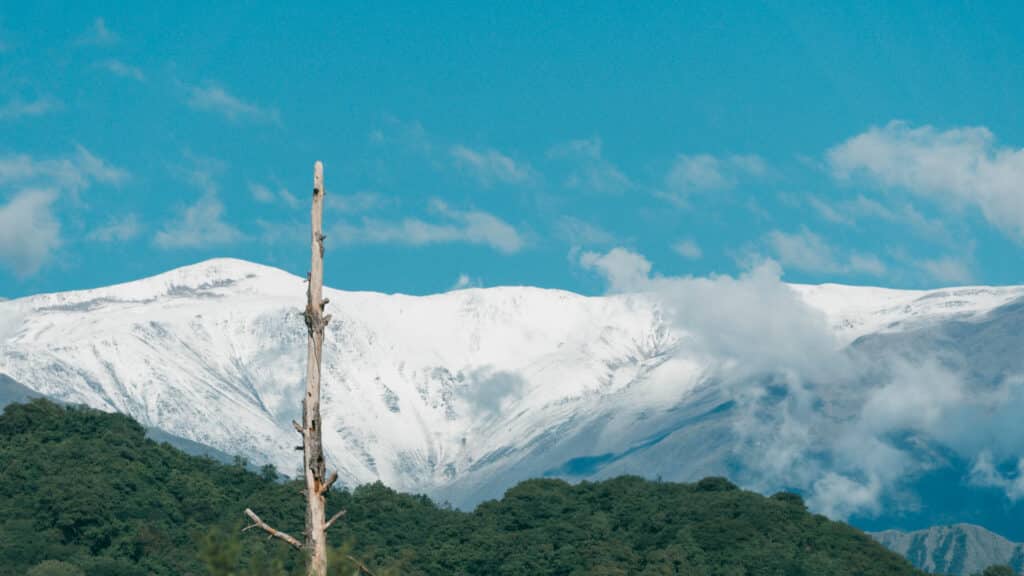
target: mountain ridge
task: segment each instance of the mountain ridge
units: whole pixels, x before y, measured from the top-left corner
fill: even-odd
[[[869,534],[888,548],[904,556],[917,567],[928,572],[961,575],[975,574],[992,565],[1008,565],[1019,574],[1024,573],[1024,543],[1013,542],[978,525],[966,523],[959,523],[953,525],[937,526],[926,529],[907,532],[896,530],[888,530]]]
[[[735,397],[735,359],[716,357],[700,339],[700,331],[656,295],[641,293],[587,296],[545,287],[467,288],[428,296],[325,290],[334,318],[326,339],[324,415],[328,457],[348,486],[380,479],[400,490],[427,493],[463,507],[496,496],[516,481],[548,474],[579,480],[637,472],[679,480],[736,472],[753,455],[763,454],[737,426],[747,411],[794,399],[785,375],[742,374],[758,384],[759,397]],[[47,397],[127,413],[147,426],[291,473],[297,465],[290,422],[297,413],[305,362],[304,279],[274,268],[233,259],[214,259],[136,281],[90,290],[38,295],[0,303],[0,371]],[[829,285],[771,285],[825,328],[814,336],[825,352],[846,349],[891,333],[897,336],[951,321],[974,322],[1024,295],[1024,287],[972,287],[919,291]],[[854,388],[829,391],[830,419],[840,417]]]

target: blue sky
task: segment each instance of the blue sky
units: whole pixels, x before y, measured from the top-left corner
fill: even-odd
[[[4,2],[0,8],[0,297],[90,287],[143,277],[214,256],[234,256],[304,273],[307,267],[308,201],[313,160],[324,160],[327,186],[327,283],[343,288],[424,293],[471,285],[530,284],[599,294],[606,282],[582,261],[618,247],[642,256],[662,275],[736,274],[767,257],[780,263],[787,281],[870,284],[900,287],[1024,283],[1024,145],[1022,4],[907,2],[895,3],[703,3],[510,3],[503,6],[324,3],[293,10],[273,3],[140,8],[134,3]]]

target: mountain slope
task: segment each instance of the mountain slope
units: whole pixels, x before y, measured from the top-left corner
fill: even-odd
[[[613,480],[572,486],[558,480],[532,480],[510,489],[500,501],[489,501],[470,513],[440,508],[427,498],[397,493],[379,484],[328,493],[328,510],[346,509],[346,517],[328,533],[331,547],[349,544],[347,552],[367,562],[376,574],[513,576],[625,574],[712,576],[743,574],[915,576],[921,572],[855,528],[808,513],[796,495],[765,496],[740,490],[722,478],[708,478],[694,484],[655,483],[631,476]],[[252,507],[271,524],[296,536],[302,532],[304,503],[297,482],[275,483],[268,469],[257,475],[237,465],[223,465],[144,439],[142,427],[124,416],[41,401],[8,406],[0,416],[0,462],[18,463],[0,470],[0,576],[39,574],[32,567],[60,561],[65,570],[42,572],[94,576],[283,576],[301,573],[302,556],[280,541],[238,529],[244,508]],[[353,570],[339,553],[332,559],[330,576],[351,575]]]
[[[888,548],[904,556],[916,566],[929,572],[957,575],[977,574],[989,566],[999,564],[1010,565],[1018,574],[1024,574],[1024,544],[1012,542],[979,526],[968,524],[959,524],[950,526],[939,526],[912,532],[890,530],[870,534]]]
[[[838,366],[856,362],[846,350],[869,349],[872,342],[907,334],[931,334],[952,322],[975,326],[1024,295],[1022,288],[965,288],[926,292],[840,286],[776,286],[811,328],[811,352],[778,327],[778,317],[754,328],[779,334],[726,332],[728,317],[711,316],[710,329],[694,323],[705,308],[733,309],[736,302],[699,299],[681,307],[649,293],[586,297],[564,291],[517,287],[462,290],[424,297],[326,290],[334,318],[325,340],[324,438],[330,461],[348,486],[380,479],[396,489],[426,493],[464,507],[499,495],[518,480],[547,475],[576,479],[606,478],[629,472],[682,481],[723,473],[764,491],[786,486],[820,492],[810,503],[836,517],[850,513],[825,501],[832,494],[859,494],[836,486],[873,470],[840,471],[821,453],[841,449],[820,442],[862,430],[848,426],[850,417],[862,418],[871,394],[886,389],[874,356],[837,376]],[[128,414],[147,426],[294,474],[299,462],[290,421],[298,416],[305,363],[304,280],[283,271],[242,261],[221,258],[138,281],[94,290],[42,295],[0,303],[0,372],[51,398]],[[780,345],[788,355],[799,354],[809,374],[794,373],[780,355],[721,354],[721,347],[749,339],[748,352]],[[916,462],[906,476],[929,468]],[[801,478],[787,475],[791,466],[802,471]]]

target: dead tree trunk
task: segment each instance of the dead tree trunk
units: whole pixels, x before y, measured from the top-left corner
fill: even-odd
[[[311,215],[311,262],[305,318],[308,334],[307,372],[305,396],[303,403],[303,426],[304,464],[307,505],[305,524],[305,548],[308,555],[307,564],[307,576],[327,576],[325,495],[330,486],[327,480],[323,452],[320,408],[321,366],[324,329],[331,317],[322,313],[327,302],[322,296],[323,272],[324,236],[322,232],[322,214],[324,193],[322,163],[317,161],[314,170],[313,199]],[[331,483],[337,476],[332,475]]]
[[[311,264],[308,278],[307,303],[304,316],[308,334],[306,389],[302,404],[303,412],[303,424],[292,423],[303,438],[303,449],[306,507],[304,542],[273,528],[264,522],[249,508],[244,512],[254,522],[244,529],[258,528],[300,550],[307,553],[307,576],[327,576],[327,547],[326,530],[346,514],[343,509],[326,520],[326,496],[331,486],[337,479],[337,472],[327,477],[322,444],[322,433],[320,403],[322,352],[325,328],[332,317],[323,313],[328,300],[323,297],[323,260],[325,236],[322,231],[322,218],[324,195],[322,162],[316,161],[314,168],[313,198],[311,214]],[[367,567],[353,558],[348,558],[358,566],[360,573],[372,574]]]

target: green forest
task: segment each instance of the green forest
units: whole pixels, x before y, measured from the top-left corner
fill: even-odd
[[[884,575],[921,574],[904,560],[853,527],[808,512],[799,496],[783,493],[768,497],[739,489],[724,478],[708,478],[692,484],[648,481],[637,477],[622,477],[601,482],[572,484],[552,479],[528,480],[509,490],[501,500],[485,502],[471,513],[436,505],[428,497],[400,494],[380,484],[331,491],[328,514],[344,508],[348,515],[332,528],[332,574],[353,574],[349,556],[359,559],[376,574],[443,575]],[[299,482],[281,482],[273,467],[251,472],[240,458],[232,465],[189,455],[146,438],[143,426],[124,416],[39,400],[7,406],[0,418],[0,576],[296,575],[303,561],[297,551],[257,530],[242,534],[244,509],[249,506],[276,527],[301,537],[304,505]]]

